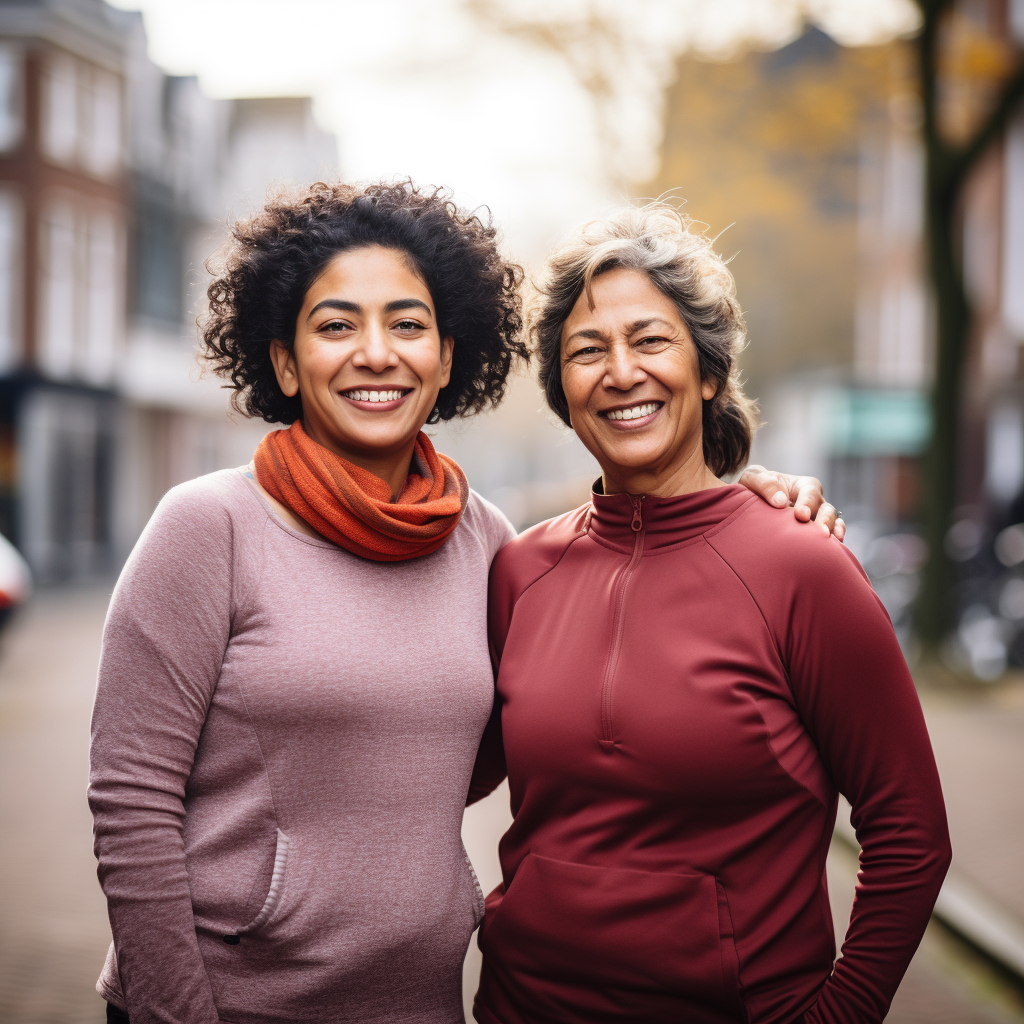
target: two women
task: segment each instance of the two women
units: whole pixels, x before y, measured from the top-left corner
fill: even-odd
[[[510,367],[522,357],[518,267],[501,258],[492,227],[457,210],[443,195],[400,185],[370,187],[316,186],[300,201],[281,200],[238,228],[213,287],[204,343],[250,414],[291,425],[266,437],[248,468],[216,473],[176,488],[165,496],[119,579],[106,626],[94,718],[90,801],[95,817],[95,847],[115,941],[98,985],[114,1021],[155,1022],[401,1021],[446,1024],[461,1019],[461,963],[484,902],[459,836],[473,762],[494,701],[485,616],[490,561],[515,533],[502,515],[470,490],[459,468],[432,448],[423,425],[470,413],[500,400]],[[754,481],[770,500],[780,484],[764,473]],[[797,502],[821,505],[812,487]]]
[[[554,254],[535,333],[548,403],[593,453],[603,472],[588,505],[529,530],[498,552],[490,579],[490,642],[497,668],[497,713],[482,747],[471,796],[487,793],[508,770],[514,822],[499,846],[504,882],[489,898],[479,941],[485,958],[475,1013],[481,1024],[592,1024],[626,1022],[871,1024],[882,1020],[928,920],[951,856],[940,786],[920,706],[887,615],[856,562],[842,545],[719,479],[746,462],[753,425],[750,405],[738,385],[734,360],[745,333],[730,274],[709,243],[673,211],[653,205],[590,226]],[[824,869],[840,792],[849,798],[862,851],[857,899],[838,963]]]

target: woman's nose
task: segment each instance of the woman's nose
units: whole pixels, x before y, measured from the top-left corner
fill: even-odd
[[[614,345],[609,348],[605,363],[604,386],[618,390],[628,390],[646,379],[646,375],[639,363],[630,345],[622,346]]]
[[[382,326],[370,324],[362,334],[361,342],[353,356],[352,365],[368,368],[373,372],[379,373],[390,367],[398,366],[398,357],[392,345],[388,332]]]

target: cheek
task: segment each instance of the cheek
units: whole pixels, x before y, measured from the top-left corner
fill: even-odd
[[[576,419],[585,409],[592,389],[584,367],[569,364],[561,370],[561,381],[563,391],[570,414]]]
[[[421,381],[432,383],[438,380],[442,372],[441,344],[439,339],[429,339],[424,343],[411,347],[406,356],[405,362],[413,372]]]
[[[336,371],[339,360],[340,345],[328,345],[315,338],[297,337],[294,346],[294,354],[300,377],[312,382],[327,379]]]
[[[669,358],[663,382],[675,393],[681,397],[701,399],[705,397],[703,393],[704,387],[700,379],[699,364],[695,353],[682,351],[666,354]]]

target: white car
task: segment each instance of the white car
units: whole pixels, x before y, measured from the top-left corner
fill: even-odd
[[[32,589],[30,569],[18,550],[0,533],[0,626],[7,619],[14,608],[28,599]]]

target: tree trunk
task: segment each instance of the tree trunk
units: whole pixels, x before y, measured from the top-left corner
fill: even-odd
[[[936,320],[935,376],[931,397],[932,433],[924,464],[921,522],[929,553],[915,610],[915,626],[927,652],[932,654],[955,623],[956,568],[945,549],[945,540],[957,507],[962,408],[971,326],[971,311],[964,284],[957,208],[965,180],[980,158],[1003,133],[1008,119],[1024,95],[1024,65],[1019,64],[1004,82],[993,109],[966,144],[954,147],[941,136],[938,105],[940,21],[952,10],[952,0],[917,0],[924,20],[918,42],[919,75],[924,116],[923,131],[926,159],[926,241]]]
[[[945,539],[956,510],[962,400],[970,326],[970,313],[958,251],[956,223],[956,189],[951,181],[931,180],[938,177],[941,158],[929,158],[926,216],[928,256],[935,303],[936,327],[935,375],[931,397],[932,434],[924,462],[923,525],[929,552],[917,608],[918,633],[926,648],[933,651],[954,623],[955,568],[945,549]]]

